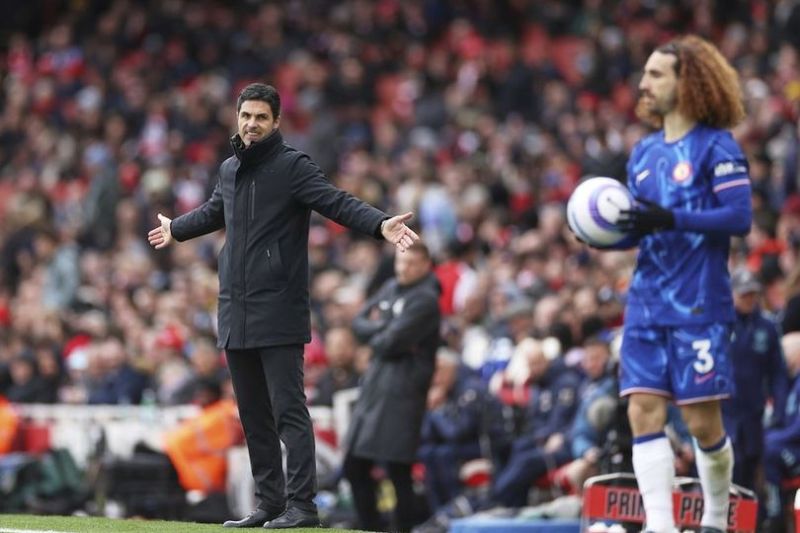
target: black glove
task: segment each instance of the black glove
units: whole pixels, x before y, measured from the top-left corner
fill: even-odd
[[[653,202],[647,200],[636,198],[637,205],[634,209],[620,211],[620,217],[616,224],[619,229],[628,233],[643,234],[641,235],[663,230],[675,229],[675,218],[672,211],[664,208]]]

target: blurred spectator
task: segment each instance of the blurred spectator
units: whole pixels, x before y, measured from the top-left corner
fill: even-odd
[[[40,344],[35,347],[36,368],[43,385],[41,399],[43,403],[55,403],[59,401],[58,393],[66,378],[62,360],[59,354],[48,344]]]
[[[4,394],[10,402],[29,403],[45,403],[47,399],[47,395],[44,389],[45,383],[38,374],[36,365],[36,361],[32,352],[26,350],[19,353],[10,360],[9,369],[11,383]]]
[[[317,382],[314,394],[310,399],[310,405],[316,405],[333,406],[333,398],[336,392],[356,387],[359,383],[360,373],[356,367],[356,351],[357,345],[356,340],[351,330],[345,327],[337,327],[328,330],[325,336],[325,350],[328,366],[322,373]]]
[[[134,405],[141,403],[143,391],[149,386],[147,377],[133,368],[128,361],[128,357],[120,340],[115,337],[111,337],[94,345],[90,366],[96,366],[95,374],[88,390],[88,404],[111,404]]]
[[[759,491],[756,483],[760,477],[764,440],[765,409],[769,402],[772,406],[772,420],[766,423],[780,425],[789,385],[786,366],[780,344],[780,334],[774,322],[766,318],[760,311],[759,302],[762,286],[752,272],[742,268],[733,272],[731,279],[736,317],[730,351],[736,392],[735,396],[722,402],[723,420],[727,434],[732,438],[735,456],[733,482],[754,491]]]
[[[767,430],[764,453],[764,469],[767,493],[765,504],[767,522],[765,526],[770,533],[784,531],[786,526],[784,511],[788,496],[781,487],[783,480],[800,475],[800,425],[800,382],[798,375],[800,371],[800,333],[792,332],[783,336],[781,342],[790,381],[790,389],[784,412],[777,415],[782,424],[774,428]]]
[[[604,430],[608,425],[608,420],[611,416],[606,400],[611,399],[615,404],[618,384],[615,378],[615,369],[610,359],[610,346],[598,338],[590,338],[583,345],[583,354],[580,365],[586,376],[579,393],[580,399],[578,408],[570,433],[569,439],[572,456],[575,461],[573,478],[574,486],[581,487],[583,482],[590,472],[595,472],[606,440]]]
[[[190,370],[189,374],[173,395],[173,401],[179,404],[192,403],[197,391],[213,383],[220,387],[228,376],[227,371],[223,365],[223,359],[213,340],[199,336],[192,344],[189,357]]]
[[[460,477],[461,466],[467,461],[490,453],[481,446],[489,436],[486,431],[487,418],[500,410],[491,408],[490,401],[485,386],[472,371],[460,363],[457,355],[450,351],[439,348],[436,359],[436,367],[428,394],[427,412],[423,421],[420,446],[418,456],[425,466],[425,480],[426,494],[431,511],[435,512],[462,492],[464,484]]]
[[[79,283],[78,260],[78,249],[74,243],[60,244],[59,236],[54,229],[39,229],[34,240],[34,252],[37,260],[44,269],[42,284],[42,304],[49,309],[63,310],[71,306],[75,298]]]
[[[440,532],[448,530],[450,519],[499,505],[511,508],[521,508],[527,504],[529,490],[537,479],[569,461],[572,457],[568,436],[579,402],[578,394],[582,378],[578,372],[566,366],[561,359],[551,360],[546,357],[541,342],[529,337],[519,344],[518,353],[523,355],[528,364],[528,377],[525,382],[530,389],[523,432],[513,440],[508,461],[504,464],[496,465],[491,487],[488,492],[456,498],[442,508],[424,524],[417,529],[421,532]],[[605,372],[604,365],[593,365],[601,375]]]

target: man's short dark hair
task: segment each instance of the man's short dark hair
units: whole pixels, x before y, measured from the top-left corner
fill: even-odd
[[[421,241],[416,241],[410,245],[407,249],[408,252],[412,252],[420,254],[429,260],[433,260],[432,259],[430,252],[427,246]]]
[[[260,83],[253,83],[246,86],[241,92],[237,100],[237,114],[240,110],[243,102],[250,100],[256,100],[265,102],[270,106],[274,120],[280,116],[281,103],[279,94],[273,86]]]

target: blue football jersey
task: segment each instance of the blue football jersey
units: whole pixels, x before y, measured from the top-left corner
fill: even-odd
[[[727,266],[731,236],[725,233],[678,231],[658,231],[640,238],[636,269],[629,290],[625,321],[626,325],[649,326],[675,326],[733,321],[734,315],[730,282]],[[665,142],[663,130],[644,138],[634,147],[627,166],[628,186],[635,197],[654,202],[668,209],[695,212],[721,207],[718,193],[736,187],[746,187],[749,199],[750,183],[746,158],[729,132],[698,124],[685,136],[674,142]]]

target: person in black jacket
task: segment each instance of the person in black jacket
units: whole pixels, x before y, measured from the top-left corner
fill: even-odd
[[[405,254],[397,254],[395,258],[395,277],[386,282],[366,304],[353,322],[353,330],[359,340],[367,344],[372,351],[370,364],[363,379],[359,398],[355,406],[345,443],[346,454],[343,471],[351,485],[354,503],[362,529],[374,531],[385,529],[376,505],[375,482],[371,473],[376,462],[383,465],[395,489],[394,531],[410,531],[416,517],[410,467],[416,460],[428,392],[434,371],[436,352],[440,342],[439,282],[432,272],[431,258],[425,245],[418,242],[411,246]]]
[[[308,286],[308,234],[311,209],[345,226],[393,243],[401,253],[420,238],[404,224],[413,215],[409,213],[392,217],[333,186],[307,155],[284,143],[280,131],[280,95],[271,85],[250,84],[240,93],[237,103],[238,133],[230,140],[235,154],[221,163],[218,181],[209,200],[194,210],[172,220],[159,213],[160,226],[148,232],[149,243],[159,250],[174,240],[183,241],[225,228],[227,239],[219,255],[218,347],[225,349],[256,483],[257,509],[241,520],[225,522],[224,527],[251,527],[282,528],[320,525],[314,499],[316,488],[314,437],[302,387],[303,344],[311,341]],[[280,440],[287,448],[287,474],[283,477]]]

